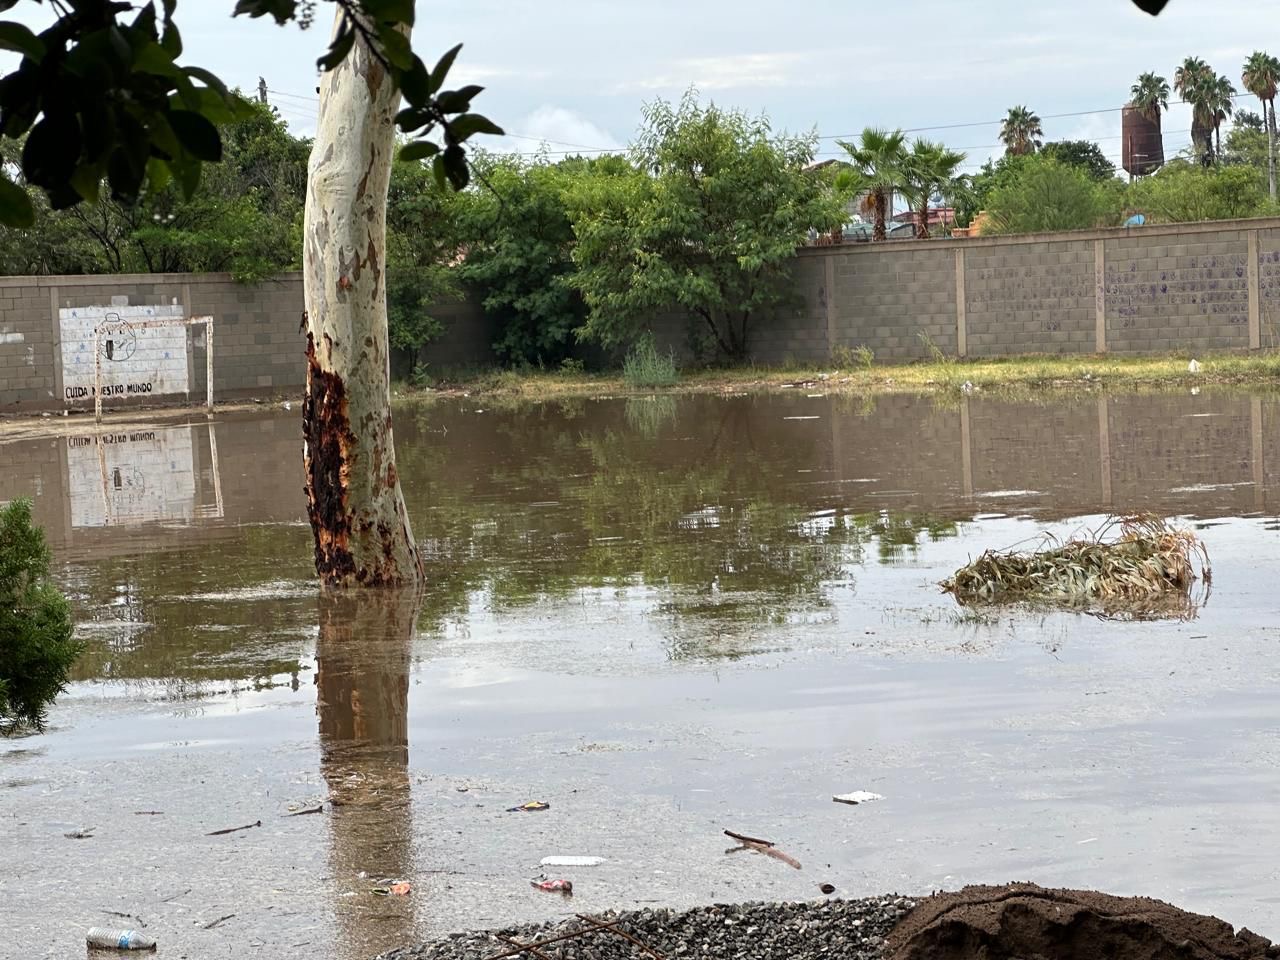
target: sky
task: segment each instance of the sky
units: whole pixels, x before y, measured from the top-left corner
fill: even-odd
[[[899,127],[966,152],[970,171],[999,153],[999,120],[1011,105],[1025,104],[1042,117],[1046,139],[1093,139],[1119,164],[1121,107],[1137,74],[1151,69],[1171,80],[1176,66],[1186,55],[1199,55],[1239,87],[1242,60],[1258,47],[1280,55],[1280,19],[1267,10],[1272,4],[1234,0],[1174,0],[1154,19],[1124,0],[812,0],[797,5],[776,0],[654,0],[633,4],[615,0],[450,0],[419,3],[413,45],[428,65],[457,41],[466,44],[454,68],[454,83],[473,82],[487,86],[473,106],[509,131],[508,139],[482,138],[494,150],[533,152],[545,138],[550,153],[618,149],[630,142],[647,100],[677,98],[692,84],[715,103],[769,116],[775,128],[795,133],[818,132],[820,157],[840,155],[837,139],[849,139],[866,126]],[[253,91],[264,76],[273,102],[295,131],[308,135],[316,124],[315,59],[327,45],[329,4],[322,3],[312,30],[229,16],[234,0],[184,0],[178,10],[188,62],[211,69],[229,83]],[[1166,156],[1189,143],[1190,109],[1175,105],[1164,121]],[[1246,95],[1237,101],[1257,111],[1256,99]]]

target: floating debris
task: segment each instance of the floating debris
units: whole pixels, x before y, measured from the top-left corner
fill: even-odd
[[[540,865],[544,867],[552,866],[559,867],[591,867],[598,866],[606,862],[605,858],[597,856],[548,856],[541,860]]]
[[[835,802],[856,805],[884,799],[882,795],[867,791],[854,791],[854,792],[832,796]]]
[[[1193,618],[1207,598],[1212,574],[1205,545],[1192,531],[1171,527],[1164,519],[1149,514],[1122,518],[1110,518],[1089,535],[1062,542],[1047,534],[1043,549],[1030,551],[985,552],[940,585],[963,605],[1026,603],[1068,607],[1110,617],[1130,619]]]

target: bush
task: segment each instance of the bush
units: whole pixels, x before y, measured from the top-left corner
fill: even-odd
[[[678,372],[673,355],[669,351],[666,355],[659,353],[651,335],[647,335],[640,338],[627,353],[623,366],[623,376],[626,383],[634,387],[645,387],[668,386],[678,382]]]
[[[81,651],[81,644],[73,638],[68,601],[49,580],[50,555],[41,530],[32,524],[30,500],[18,499],[0,509],[0,730],[8,732],[25,727],[43,730],[46,707],[66,688],[70,669]]]
[[[1113,224],[1119,217],[1122,185],[1095,182],[1086,171],[1050,158],[1034,157],[1020,165],[1012,179],[992,192],[987,201],[987,208],[998,233],[1025,233],[1083,229]]]
[[[1268,196],[1265,174],[1249,166],[1229,166],[1207,169],[1176,161],[1157,173],[1136,182],[1129,189],[1129,206],[1144,213],[1151,222],[1173,223],[1266,216],[1276,211]]]

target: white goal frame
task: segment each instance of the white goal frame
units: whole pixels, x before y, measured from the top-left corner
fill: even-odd
[[[205,325],[206,364],[206,415],[212,417],[214,408],[213,363],[213,333],[214,317],[209,315],[186,318],[156,318],[139,321],[130,321],[130,326],[134,329],[144,329],[180,326],[193,328],[197,325]],[[102,336],[104,332],[104,323],[94,327],[95,372],[94,377],[95,411],[95,421],[100,423],[102,419]]]

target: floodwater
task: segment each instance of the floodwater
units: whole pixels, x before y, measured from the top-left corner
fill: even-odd
[[[88,926],[144,923],[166,957],[358,957],[451,929],[643,904],[816,897],[823,881],[849,896],[1021,879],[1161,897],[1280,938],[1280,630],[1275,601],[1280,561],[1280,399],[1243,393],[1081,398],[1043,404],[826,396],[817,387],[780,395],[577,401],[495,409],[468,399],[398,409],[399,471],[431,579],[423,604],[320,598],[310,579],[310,537],[302,507],[298,413],[281,410],[142,426],[70,427],[47,439],[0,442],[0,499],[32,495],[89,648],[44,735],[0,742],[0,956],[78,956]],[[936,585],[971,554],[1141,509],[1182,517],[1202,534],[1214,561],[1213,596],[1192,621],[1115,622],[1069,613],[966,617]],[[550,871],[575,881],[572,902],[531,889],[543,856],[605,856],[603,866]],[[732,847],[724,828],[777,841],[804,869]],[[375,896],[381,880],[410,881],[410,897]],[[858,789],[885,799],[854,807],[830,799]],[[544,812],[506,812],[529,799],[551,804]]]

